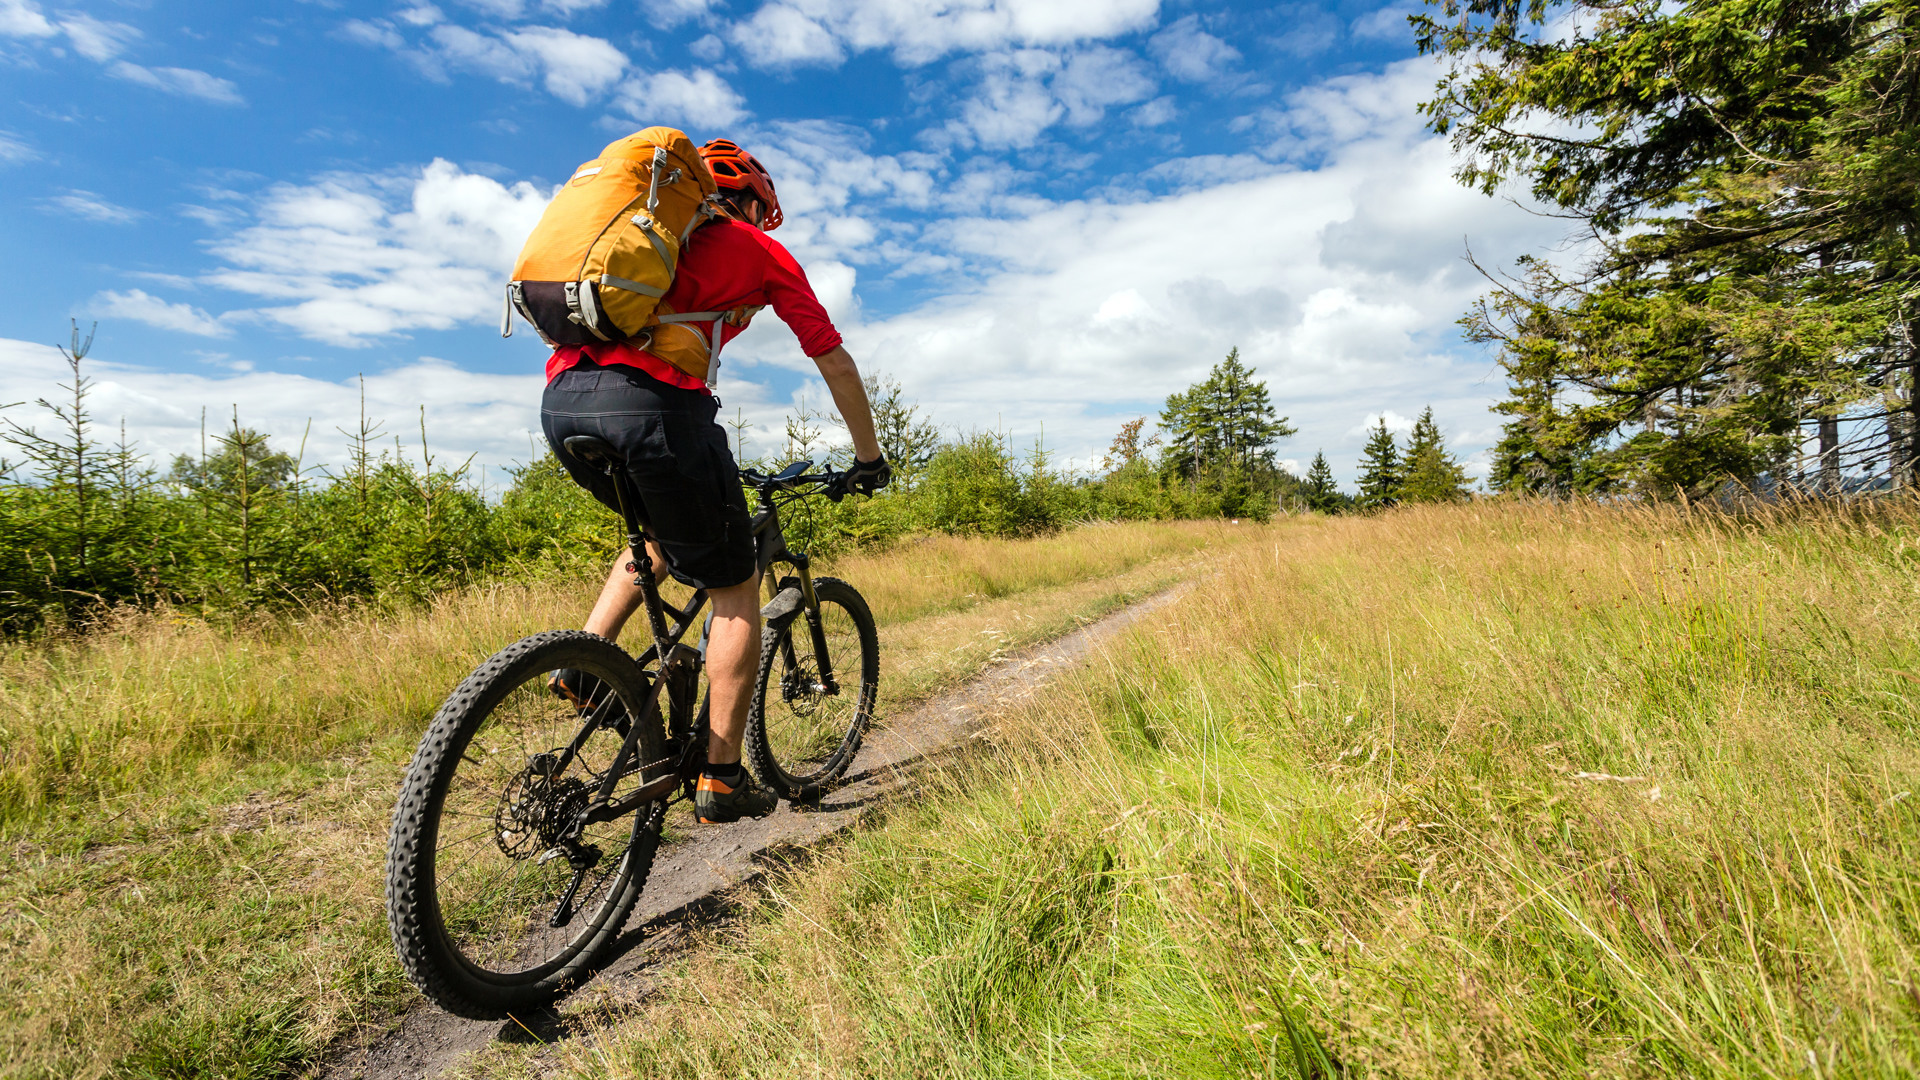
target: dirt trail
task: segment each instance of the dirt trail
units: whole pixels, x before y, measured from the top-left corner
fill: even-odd
[[[662,849],[612,960],[595,979],[596,985],[644,985],[649,970],[680,947],[688,924],[708,921],[729,909],[728,899],[736,888],[763,875],[778,852],[803,848],[852,826],[881,801],[910,792],[915,766],[954,746],[978,728],[978,719],[1047,681],[1053,673],[1072,666],[1134,622],[1177,599],[1188,587],[1183,585],[1162,592],[1053,641],[1013,651],[967,683],[887,721],[868,737],[843,786],[824,798],[817,808],[798,812],[785,805],[765,819],[691,829],[691,838]],[[318,1071],[327,1080],[411,1080],[442,1075],[470,1054],[498,1041],[547,1041],[568,1035],[585,1017],[544,1016],[505,1021],[470,1021],[422,1004],[385,1036],[338,1049]]]

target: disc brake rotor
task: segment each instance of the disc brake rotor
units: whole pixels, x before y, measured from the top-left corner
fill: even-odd
[[[574,777],[554,778],[549,775],[555,755],[541,754],[534,757],[527,767],[510,781],[495,812],[495,840],[503,854],[516,860],[531,858],[553,848],[588,802],[589,791],[585,783]]]
[[[793,667],[783,674],[781,682],[781,699],[795,715],[801,717],[810,717],[817,708],[823,696],[819,689],[820,680],[814,670],[813,659],[810,655],[799,658]]]

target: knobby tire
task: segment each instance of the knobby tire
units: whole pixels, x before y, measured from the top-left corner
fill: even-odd
[[[504,757],[468,756],[469,747],[497,707],[504,713],[544,691],[545,673],[561,667],[587,671],[611,687],[630,717],[637,715],[647,684],[629,656],[608,640],[579,630],[545,632],[520,640],[485,661],[456,688],[434,717],[411,762],[396,806],[389,846],[387,892],[391,936],[409,978],[428,998],[450,1013],[474,1019],[500,1019],[542,1008],[589,977],[631,913],[651,869],[659,841],[660,814],[643,806],[638,814],[603,826],[610,835],[629,828],[625,853],[606,852],[602,859],[624,858],[624,864],[587,871],[599,901],[576,911],[567,927],[551,932],[546,923],[557,902],[550,896],[515,904],[503,889],[500,941],[510,938],[521,906],[527,909],[523,937],[493,951],[534,955],[547,950],[540,938],[567,937],[537,963],[509,956],[509,964],[526,964],[523,970],[499,971],[465,954],[449,928],[438,879],[443,809],[450,787],[461,777],[463,793],[483,794],[487,767],[498,773],[511,766]],[[493,841],[504,854],[509,837],[531,835],[530,827],[508,830],[478,822],[474,848],[459,849],[498,862],[483,844]],[[657,718],[643,721],[637,750],[640,763],[660,761],[663,741]],[[545,865],[514,854],[501,868],[538,884]],[[564,782],[572,773],[536,773],[530,764],[512,782],[532,784]],[[556,858],[553,872],[567,881],[567,859]],[[607,737],[617,746],[617,732],[597,731],[589,741]],[[447,874],[459,874],[461,860],[448,858]],[[500,719],[490,731],[510,732],[508,720]],[[540,735],[565,723],[557,718]],[[583,752],[581,769],[593,767]],[[567,793],[578,801],[578,787]]]
[[[765,628],[745,740],[746,755],[757,777],[792,802],[808,802],[825,793],[851,766],[871,722],[879,675],[879,646],[873,618],[864,598],[849,583],[828,576],[813,580],[823,619],[844,620],[857,639],[857,646],[830,657],[840,696],[817,699],[814,703],[844,701],[852,705],[833,718],[839,739],[830,752],[795,754],[770,731],[791,713],[796,700],[783,693],[783,680],[793,674],[793,659],[810,662],[814,644],[804,610],[784,626]]]

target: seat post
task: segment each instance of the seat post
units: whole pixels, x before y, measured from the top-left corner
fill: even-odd
[[[660,657],[665,657],[670,647],[669,633],[648,546],[644,523],[639,517],[640,501],[624,468],[615,467],[609,470],[626,530],[636,576],[635,583],[641,590],[650,630]]]

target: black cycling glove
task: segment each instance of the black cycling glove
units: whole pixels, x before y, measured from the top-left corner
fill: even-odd
[[[853,466],[841,476],[841,491],[868,496],[887,486],[891,478],[891,467],[883,455],[872,461],[856,460]]]

